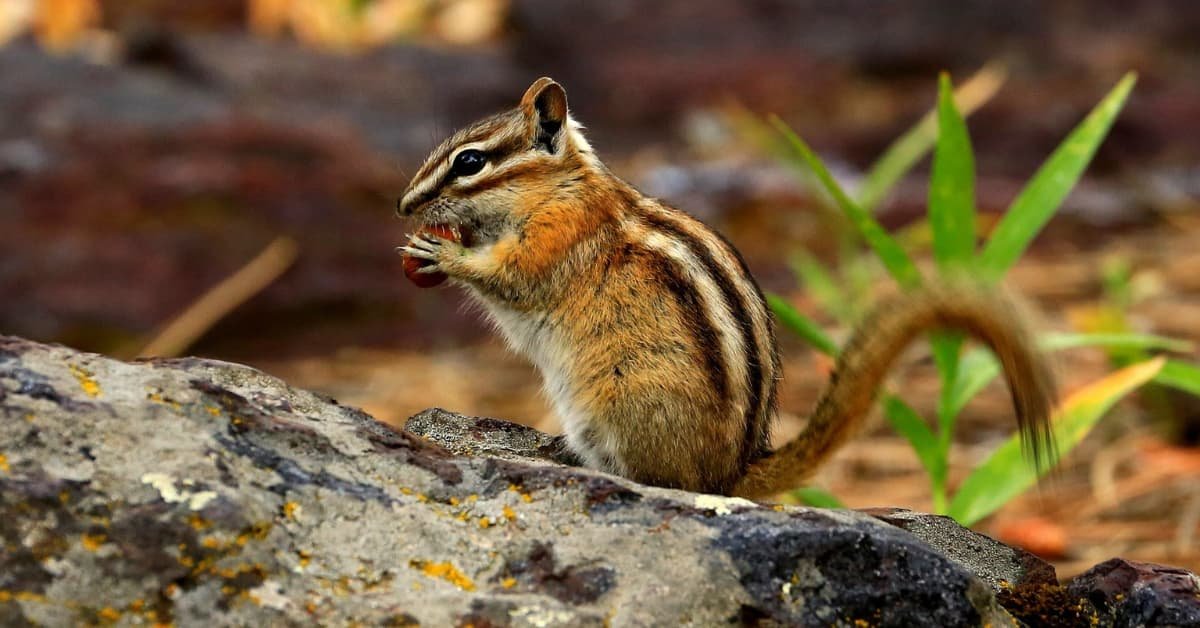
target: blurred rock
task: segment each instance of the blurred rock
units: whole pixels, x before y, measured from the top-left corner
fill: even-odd
[[[216,37],[175,43],[191,69],[179,76],[171,64],[108,67],[44,54],[27,45],[0,48],[0,207],[0,329],[104,351],[132,353],[160,326],[255,255],[272,238],[287,233],[300,243],[300,261],[287,275],[219,325],[195,351],[224,355],[321,354],[350,344],[424,346],[461,340],[483,331],[453,306],[459,296],[448,291],[417,292],[404,281],[394,247],[403,242],[405,226],[393,216],[395,200],[406,181],[395,161],[380,150],[407,155],[409,173],[433,142],[438,115],[455,114],[459,120],[480,115],[493,106],[484,98],[450,99],[452,106],[438,106],[439,90],[418,78],[435,74],[454,57],[413,50],[380,51],[373,60],[330,57],[292,45]],[[476,88],[505,75],[478,61],[453,80],[473,81]]]
[[[1184,569],[1114,558],[1098,565],[1071,580],[1067,588],[1072,597],[1087,599],[1107,619],[1099,624],[1121,628],[1145,626],[1200,626],[1200,578]]]
[[[966,567],[995,590],[1010,587],[1056,584],[1056,575],[1053,566],[1040,558],[1020,548],[1010,546],[961,526],[949,517],[919,513],[902,509],[881,509],[863,511],[885,522],[905,530]]]

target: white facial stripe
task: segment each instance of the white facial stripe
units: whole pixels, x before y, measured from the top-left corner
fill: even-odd
[[[444,161],[416,185],[412,187],[408,193],[403,196],[403,203],[409,203],[414,199],[419,198],[431,192],[444,177],[449,167],[449,161]]]
[[[746,350],[755,351],[754,347],[744,348],[739,325],[726,303],[715,279],[710,276],[703,264],[690,250],[686,244],[666,234],[652,230],[646,232],[644,243],[647,247],[663,254],[680,264],[685,275],[696,288],[704,311],[694,314],[706,317],[712,328],[717,332],[727,373],[728,389],[737,393],[734,399],[740,417],[747,403],[746,386],[748,375],[748,362]]]
[[[431,171],[403,197],[406,202],[430,193],[442,182],[459,153],[469,149],[479,150],[483,152],[489,152],[505,140],[502,135],[497,137],[493,137],[486,140],[464,144],[458,147],[439,163],[437,167]],[[479,175],[487,171],[489,167],[485,166]]]

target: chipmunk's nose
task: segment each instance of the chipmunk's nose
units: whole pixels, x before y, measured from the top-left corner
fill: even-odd
[[[405,216],[411,216],[416,208],[421,203],[417,202],[416,196],[409,189],[397,200],[396,209],[398,215]]]

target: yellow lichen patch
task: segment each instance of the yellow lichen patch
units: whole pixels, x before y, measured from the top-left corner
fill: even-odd
[[[209,414],[215,417],[220,416],[221,411],[219,407],[214,406],[210,405],[205,405],[204,408]]]
[[[514,577],[506,577],[501,582],[501,586],[505,589],[510,589],[516,585],[517,581]]]
[[[475,586],[471,579],[458,570],[451,562],[430,562],[415,560],[410,562],[410,565],[421,570],[427,576],[431,578],[443,579],[461,589],[465,591],[475,591]]]
[[[301,510],[301,505],[298,503],[293,501],[289,501],[284,503],[282,507],[284,516],[288,519],[292,520],[296,520]]]
[[[188,518],[188,523],[194,530],[201,531],[207,529],[212,526],[212,523],[197,514],[191,514]]]
[[[109,622],[117,622],[121,617],[121,612],[110,606],[106,606],[98,611],[97,615],[102,619]]]
[[[451,506],[455,506],[459,505],[460,501],[457,497],[450,497],[449,499],[449,503]]]
[[[508,490],[512,492],[518,493],[522,501],[528,503],[532,502],[532,495],[529,493],[521,491],[520,487],[514,484],[509,484]]]
[[[27,413],[24,417],[25,421],[30,423],[34,422],[36,417],[33,413]]]
[[[470,494],[467,499],[469,503],[476,503],[479,497],[477,494]]]
[[[401,486],[400,491],[403,495],[411,495],[413,492],[410,488],[406,487],[402,487]]]
[[[509,506],[505,504],[502,511],[505,518],[509,521],[516,521],[516,514],[514,510]]]
[[[147,394],[147,399],[152,402],[170,406],[171,407],[176,410],[180,410],[182,406],[179,402],[172,400],[157,392],[152,392]]]
[[[235,544],[239,547],[244,547],[250,539],[262,540],[267,537],[272,527],[271,522],[259,522],[252,525],[248,532],[244,532],[238,535],[235,540]]]
[[[10,466],[7,458],[4,454],[0,454],[0,472],[7,473],[10,471]]]
[[[430,500],[429,499],[426,495],[422,494],[417,494],[417,498],[419,502],[424,503],[428,502]]]
[[[299,567],[306,567],[310,564],[311,560],[311,553],[303,550],[298,550],[297,555],[299,559]]]
[[[94,552],[104,545],[107,540],[106,536],[102,534],[83,534],[81,537],[81,545],[88,550]]]
[[[491,524],[490,520],[485,516],[481,516],[479,519],[479,526],[484,529],[487,529]]]
[[[133,612],[140,612],[144,609],[145,601],[139,598],[134,600],[128,605],[128,609]]]
[[[230,567],[225,567],[216,570],[216,574],[221,578],[227,580],[235,579],[240,573],[252,571],[247,565],[240,565],[236,568]]]
[[[74,364],[70,364],[68,367],[73,376],[76,378],[82,390],[90,397],[98,397],[102,392],[98,383],[94,378],[91,372]]]
[[[219,539],[214,536],[206,536],[201,540],[201,544],[204,548],[209,549],[215,549],[219,548],[221,544]]]
[[[45,603],[47,600],[44,595],[28,591],[18,591],[0,590],[0,602],[19,601],[38,602]]]

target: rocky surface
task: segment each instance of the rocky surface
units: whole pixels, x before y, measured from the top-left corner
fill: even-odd
[[[1187,626],[1200,626],[1200,580],[1196,575],[1181,569],[1114,558],[1098,565],[1073,579],[1067,588],[1072,597],[1086,600],[1112,618],[1114,626],[1130,627],[1154,625]]]
[[[647,487],[547,460],[563,458],[554,438],[502,422],[429,410],[410,425],[425,438],[378,423],[365,414],[240,365],[191,358],[127,363],[11,337],[0,337],[0,624],[52,624],[170,622],[181,625],[382,624],[551,626],[686,624],[914,625],[1015,625],[996,593],[1026,586],[1051,586],[1044,564],[943,519],[896,511],[862,513],[783,507]],[[1186,606],[1189,573],[1172,570],[1172,589]],[[1158,597],[1137,597],[1156,608],[1167,608],[1166,587],[1150,584]],[[1113,587],[1082,583],[1081,597],[1103,589],[1110,600]]]

